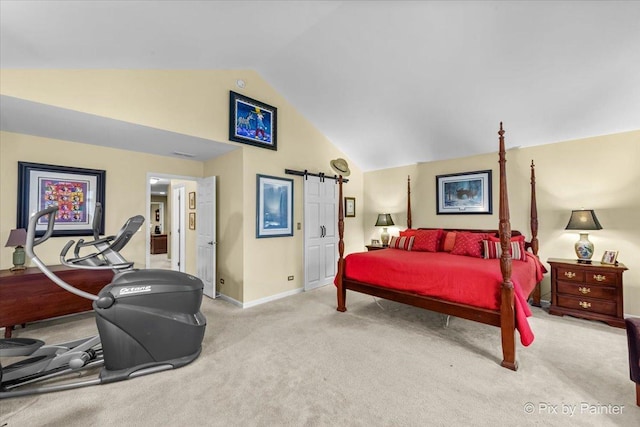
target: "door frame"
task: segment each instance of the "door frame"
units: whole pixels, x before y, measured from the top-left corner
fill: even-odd
[[[146,181],[145,228],[146,229],[145,238],[145,268],[150,270],[151,258],[151,247],[150,243],[151,235],[151,231],[149,224],[151,223],[150,218],[151,190],[150,178],[157,177],[172,180],[177,180],[192,181],[197,183],[200,178],[199,177],[179,175],[170,174],[153,172],[147,172]],[[169,210],[165,210],[165,215],[174,215]],[[185,238],[185,234],[181,233],[183,241],[183,245],[186,244],[184,240]],[[170,239],[170,230],[167,229],[168,239]],[[171,222],[173,224],[173,217]],[[195,248],[193,248],[194,252]]]

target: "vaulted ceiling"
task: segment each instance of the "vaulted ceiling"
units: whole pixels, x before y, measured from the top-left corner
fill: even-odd
[[[365,171],[495,151],[497,124],[504,120],[510,146],[527,146],[640,129],[640,1],[495,1],[134,1],[1,1],[0,6],[0,67],[5,68],[255,69],[316,127]],[[11,106],[21,101],[2,97],[2,127],[9,130],[21,118]],[[78,129],[86,125],[84,118],[76,118]],[[214,156],[216,144],[211,144],[212,151],[201,156]],[[137,144],[145,144],[146,138],[135,138]]]

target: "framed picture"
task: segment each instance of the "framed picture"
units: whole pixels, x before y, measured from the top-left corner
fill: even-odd
[[[55,227],[52,236],[74,236],[93,235],[93,217],[97,201],[102,204],[102,213],[99,234],[104,234],[106,172],[102,170],[89,169],[24,162],[18,162],[18,173],[17,228],[27,228],[31,214],[54,205],[59,207],[55,220]],[[42,236],[47,228],[47,217],[43,217],[39,221],[36,228],[36,236]]]
[[[345,197],[344,200],[345,217],[355,217],[356,215],[355,198],[353,197]]]
[[[194,192],[189,192],[188,198],[189,200],[189,209],[195,209],[196,207],[196,193]]]
[[[196,214],[195,212],[191,212],[190,214],[189,212],[189,229],[191,230],[195,230],[196,226]]]
[[[240,94],[230,91],[230,106],[229,139],[233,141],[273,150],[277,150],[277,108],[268,105]]]
[[[604,264],[616,264],[617,262],[618,251],[617,251],[608,250],[604,252],[601,262]]]
[[[257,174],[256,227],[256,237],[259,238],[289,236],[293,236],[293,180]]]
[[[436,176],[437,204],[437,214],[492,214],[492,170],[485,170],[480,171],[468,172]]]

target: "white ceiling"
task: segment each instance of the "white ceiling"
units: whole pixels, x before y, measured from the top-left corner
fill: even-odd
[[[508,147],[527,146],[640,129],[640,1],[505,2],[366,1],[1,1],[0,6],[0,67],[6,68],[254,69],[364,171],[496,151],[498,123],[504,120]],[[72,125],[89,131],[86,142],[96,144],[92,126],[100,119],[85,114]],[[108,120],[118,131],[161,132],[135,125]],[[146,152],[153,140],[136,136],[127,146]],[[1,98],[4,130],[6,106],[20,105],[22,100]],[[198,146],[214,149],[218,144],[183,136]],[[174,134],[167,136],[168,150],[180,151],[181,142],[171,147]]]

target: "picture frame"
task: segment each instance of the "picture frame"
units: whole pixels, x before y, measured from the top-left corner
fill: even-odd
[[[438,215],[447,214],[492,214],[492,170],[481,170],[479,171],[466,172],[436,176],[436,210]]]
[[[189,192],[188,196],[189,204],[189,209],[195,209],[196,207],[196,193],[194,192]]]
[[[601,262],[603,264],[608,264],[613,265],[617,264],[617,261],[618,251],[610,250],[605,250],[603,254]]]
[[[230,91],[229,140],[272,150],[277,150],[277,108],[235,92]]]
[[[104,235],[105,213],[105,194],[106,170],[101,170],[25,162],[18,162],[17,228],[28,228],[29,219],[32,214],[53,205],[59,205],[59,210],[56,216],[56,223],[52,236],[78,236],[93,235],[93,225],[96,203],[102,203],[102,213],[99,225],[99,233]],[[43,216],[39,221],[36,227],[36,236],[42,236],[46,230],[48,218]]]
[[[281,178],[272,176],[257,174],[256,181],[256,237],[261,238],[293,236],[293,179]]]
[[[356,215],[356,206],[355,197],[344,197],[344,201],[345,217],[355,217]]]
[[[194,212],[190,212],[189,215],[189,229],[191,230],[195,230],[196,228],[196,213]]]

